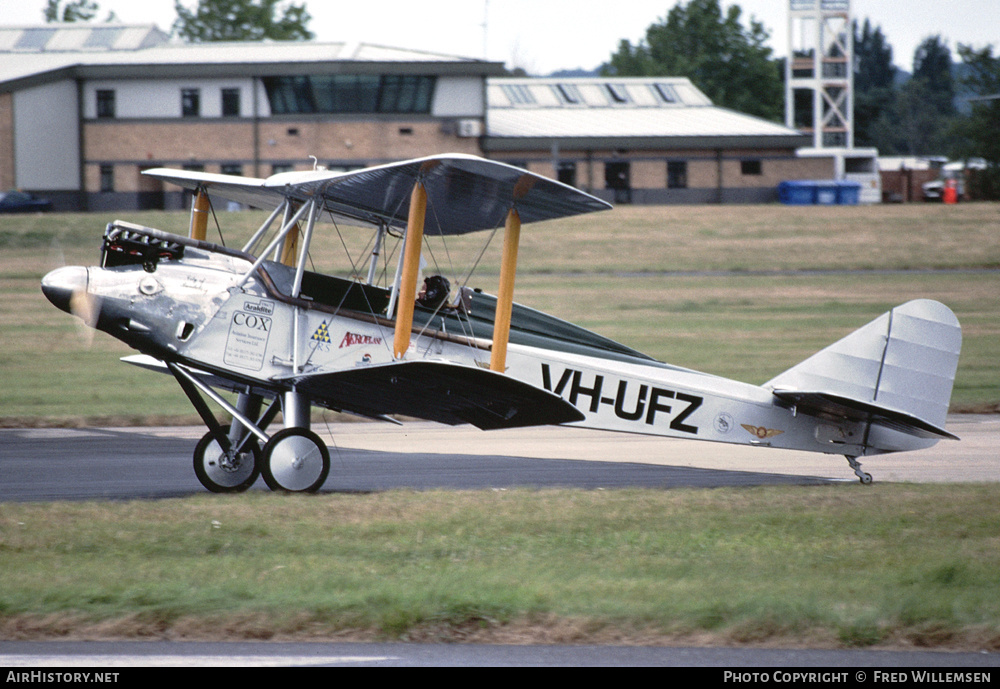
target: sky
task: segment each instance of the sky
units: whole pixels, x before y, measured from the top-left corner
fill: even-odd
[[[540,76],[562,69],[593,69],[609,59],[623,38],[638,44],[648,26],[666,16],[674,0],[529,0],[304,0],[312,19],[309,27],[320,41],[355,41],[495,60]],[[860,22],[867,18],[882,31],[893,50],[895,65],[911,71],[913,54],[920,42],[929,36],[940,35],[958,60],[957,48],[959,43],[981,48],[991,44],[1000,52],[1000,0],[851,0],[852,15]],[[735,4],[742,8],[744,27],[752,15],[771,32],[770,44],[777,58],[788,54],[788,0],[722,0],[725,7]],[[101,20],[112,10],[122,23],[154,23],[167,32],[176,17],[173,0],[97,0]],[[0,24],[10,26],[43,23],[45,0],[0,0]],[[196,5],[195,0],[182,0],[188,8]]]

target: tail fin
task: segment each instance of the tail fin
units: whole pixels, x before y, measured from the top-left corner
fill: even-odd
[[[766,383],[777,397],[802,408],[855,420],[866,420],[921,438],[956,438],[944,429],[961,347],[961,330],[958,320],[948,307],[932,300],[917,300],[901,305]]]

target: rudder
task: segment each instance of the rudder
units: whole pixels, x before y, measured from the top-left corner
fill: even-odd
[[[855,419],[868,419],[907,433],[923,437],[954,437],[944,429],[961,347],[961,327],[954,314],[947,306],[932,300],[914,300],[897,307],[766,383],[776,396],[788,402]]]

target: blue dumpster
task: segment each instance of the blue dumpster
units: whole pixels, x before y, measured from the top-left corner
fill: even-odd
[[[784,181],[779,184],[779,199],[781,203],[791,205],[811,205],[815,203],[815,183],[810,181]]]
[[[816,203],[820,205],[836,205],[838,202],[838,187],[837,182],[815,182],[816,188]]]
[[[860,201],[860,192],[861,186],[860,182],[842,181],[837,183],[838,198],[837,203],[841,205],[858,205]]]
[[[836,181],[792,180],[780,182],[778,189],[780,202],[789,205],[858,205],[860,197],[860,183],[849,181]]]

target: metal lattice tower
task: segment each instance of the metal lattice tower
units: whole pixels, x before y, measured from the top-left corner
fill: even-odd
[[[853,30],[849,0],[789,0],[789,58],[786,63],[786,125],[813,135],[813,148],[854,148],[853,120]]]

